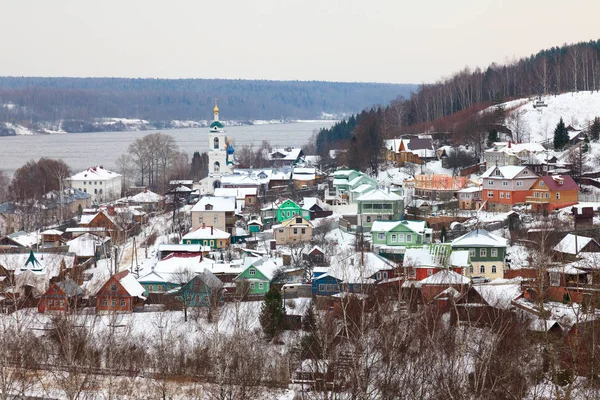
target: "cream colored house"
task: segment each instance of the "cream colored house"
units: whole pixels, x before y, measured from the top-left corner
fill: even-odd
[[[192,228],[197,229],[203,226],[211,226],[222,231],[224,231],[234,235],[235,214],[236,208],[236,197],[227,197],[205,196],[198,201],[191,210],[192,222]]]
[[[284,221],[279,225],[273,226],[273,233],[277,245],[298,243],[301,242],[308,242],[312,240],[313,225],[310,221],[301,216],[296,216]]]

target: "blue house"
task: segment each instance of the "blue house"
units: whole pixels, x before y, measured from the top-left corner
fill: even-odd
[[[174,293],[179,297],[184,296],[188,299],[188,307],[206,307],[223,303],[223,283],[213,273],[206,269],[203,272],[197,275]]]

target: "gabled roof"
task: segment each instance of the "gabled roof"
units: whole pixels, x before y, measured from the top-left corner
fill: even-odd
[[[520,283],[500,284],[489,283],[491,284],[474,285],[473,288],[489,306],[501,309],[509,309],[513,300],[523,294]]]
[[[418,234],[423,234],[426,229],[426,221],[414,221],[404,220],[402,221],[374,221],[372,225],[371,232],[388,232],[401,225]]]
[[[420,281],[421,285],[454,285],[456,284],[467,285],[470,283],[470,279],[451,270],[443,269]]]
[[[236,197],[225,197],[205,196],[200,199],[193,207],[191,210],[192,212],[205,211],[230,212],[234,212],[236,209]],[[206,207],[208,206],[212,206],[212,209],[207,210]]]
[[[145,289],[128,270],[126,270],[114,275],[113,274],[113,278],[117,280],[128,294],[133,297],[141,297],[145,291]]]
[[[186,240],[195,239],[229,239],[231,235],[230,233],[221,230],[213,227],[208,227],[200,227],[188,233],[181,238],[182,242]]]
[[[301,148],[280,148],[276,149],[273,149],[273,152],[269,156],[270,160],[282,160],[295,161],[301,156],[302,150]]]
[[[482,174],[482,178],[491,178],[508,179],[512,179],[528,168],[525,166],[519,166],[509,165],[507,166],[493,166],[489,168]],[[500,175],[492,174],[496,169],[500,170]],[[532,172],[528,177],[536,177],[537,175]]]
[[[483,229],[476,229],[452,241],[452,247],[507,247],[507,239],[501,237],[491,233]]]
[[[117,173],[103,168],[103,166],[94,166],[74,175],[69,178],[71,180],[109,180],[122,176]]]
[[[388,190],[376,189],[363,194],[357,198],[357,201],[397,201],[402,200],[402,197]]]
[[[281,266],[276,263],[271,259],[267,257],[246,257],[244,261],[244,267],[240,274],[252,267],[258,270],[264,277],[270,281],[273,279],[275,273]],[[234,279],[239,279],[239,276]]]
[[[67,297],[71,297],[78,296],[83,294],[83,290],[82,289],[75,281],[70,278],[66,278],[66,279],[55,284],[64,292]]]
[[[310,221],[303,217],[299,215],[290,218],[282,222],[278,227],[285,227],[302,226],[306,226],[313,227],[313,225]],[[297,218],[302,218],[302,222],[297,222]]]
[[[598,243],[592,238],[578,235],[568,234],[552,249],[557,252],[575,255],[577,254],[592,241],[598,246]]]
[[[157,203],[161,202],[164,198],[164,197],[156,193],[149,191],[145,191],[137,194],[128,198],[128,202],[141,203]]]
[[[540,178],[548,189],[552,191],[575,190],[579,190],[578,186],[571,176],[567,175],[554,175],[552,176],[546,175],[540,177]]]
[[[340,281],[347,283],[374,283],[374,280],[369,277],[382,270],[393,270],[395,266],[382,257],[370,252],[366,252],[361,255],[360,253],[339,253],[335,256],[331,258],[331,264],[326,273],[319,276],[314,280],[319,280],[328,277],[332,277]]]

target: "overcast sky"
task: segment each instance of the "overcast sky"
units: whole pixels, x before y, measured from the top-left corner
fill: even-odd
[[[561,44],[600,38],[597,20],[600,10],[600,1],[518,0],[427,0],[413,1],[391,0],[213,0],[107,0],[93,1],[71,0],[0,0],[0,75],[25,76],[89,76],[187,78],[235,78],[289,80],[366,81],[405,83],[431,82],[465,67],[484,67],[493,61],[502,62],[536,52],[541,49]]]

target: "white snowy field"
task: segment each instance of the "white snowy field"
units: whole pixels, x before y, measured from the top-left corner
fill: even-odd
[[[515,119],[510,117],[510,115],[520,114],[521,122],[530,134],[530,142],[539,142],[552,139],[554,130],[561,117],[566,125],[571,125],[576,128],[585,124],[589,121],[600,115],[600,92],[580,91],[582,92],[573,92],[556,95],[550,95],[542,96],[542,100],[547,104],[547,107],[534,108],[533,104],[535,97],[518,99],[503,103],[504,109],[509,111],[506,121],[507,127],[514,131],[515,125]],[[483,111],[494,109],[495,105]]]

